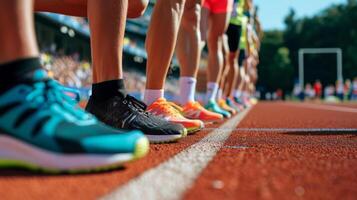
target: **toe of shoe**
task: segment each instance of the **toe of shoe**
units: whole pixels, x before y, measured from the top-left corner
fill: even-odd
[[[89,153],[98,154],[117,154],[126,153],[137,154],[140,156],[144,154],[149,148],[145,146],[145,142],[147,139],[142,132],[137,130],[132,130],[134,131],[130,131],[123,133],[103,135],[99,135],[82,139],[81,144],[84,149]]]

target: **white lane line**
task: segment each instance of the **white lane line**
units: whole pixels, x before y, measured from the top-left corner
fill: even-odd
[[[341,107],[337,106],[325,105],[314,104],[306,103],[285,103],[285,105],[293,106],[298,107],[308,108],[313,109],[324,110],[335,111],[342,112],[357,113],[357,109],[355,108]]]
[[[233,128],[235,129],[230,129],[226,131],[232,130],[230,131],[236,131],[255,132],[340,132],[353,133],[357,133],[357,128]],[[203,130],[215,130],[212,128],[206,128]],[[222,130],[222,128],[218,128],[216,129]]]
[[[135,200],[139,199],[152,200],[164,199],[165,200],[176,200],[182,198],[186,190],[188,190],[202,171],[214,157],[224,144],[232,132],[231,130],[236,127],[249,111],[251,109],[248,109],[229,120],[220,127],[223,129],[214,130],[198,142],[189,147],[160,165],[145,172],[137,178],[133,179],[124,185],[118,188],[111,193],[100,199],[105,200]]]

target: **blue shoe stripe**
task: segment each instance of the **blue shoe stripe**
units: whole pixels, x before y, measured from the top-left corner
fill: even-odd
[[[20,102],[13,102],[8,104],[4,106],[1,106],[0,109],[0,116],[4,115],[9,112],[9,111],[13,109],[21,104]]]
[[[20,114],[16,121],[14,125],[14,128],[17,128],[18,127],[26,120],[37,111],[38,111],[38,109],[30,108],[26,110],[21,114]]]
[[[33,129],[31,133],[32,136],[34,137],[38,135],[44,126],[51,118],[51,116],[46,116],[42,117],[42,118],[38,120]]]

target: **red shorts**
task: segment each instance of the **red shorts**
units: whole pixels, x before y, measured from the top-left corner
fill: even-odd
[[[227,13],[232,12],[233,2],[233,0],[203,0],[203,7],[207,8],[209,10],[213,13],[216,14],[223,13]]]

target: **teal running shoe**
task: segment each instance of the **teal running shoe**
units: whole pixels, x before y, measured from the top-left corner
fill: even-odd
[[[237,106],[239,105],[235,104],[233,100],[229,98],[226,98],[226,102],[228,106],[232,108],[238,112],[239,112],[243,111]]]
[[[234,101],[238,104],[243,106],[243,108],[247,108],[247,105],[245,105],[241,98],[235,97],[234,96]]]
[[[39,70],[34,74],[34,80],[17,85],[0,94],[0,167],[17,167],[33,170],[37,170],[50,173],[58,173],[62,172],[73,173],[79,173],[95,171],[103,171],[119,167],[126,162],[143,157],[149,151],[149,140],[139,131],[135,130],[131,131],[115,129],[109,127],[101,123],[94,117],[76,106],[76,102],[62,92],[60,84],[46,77],[46,72]]]
[[[231,116],[231,114],[229,112],[222,109],[221,109],[215,101],[210,100],[205,106],[206,109],[213,112],[220,114],[224,116],[224,118],[230,118]]]

